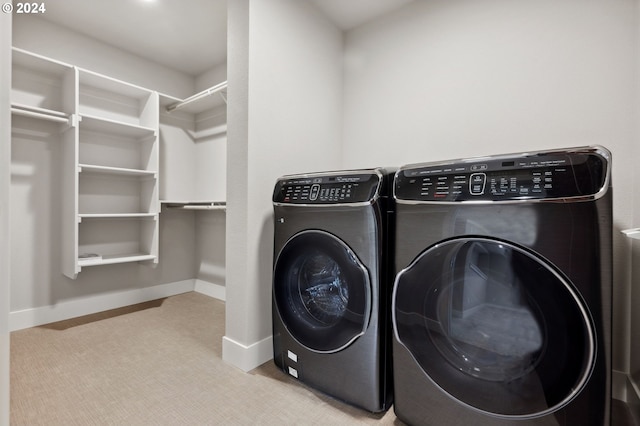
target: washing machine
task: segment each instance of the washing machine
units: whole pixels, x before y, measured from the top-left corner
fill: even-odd
[[[396,203],[396,275],[392,296],[394,395],[394,413],[410,425],[605,425],[610,423],[611,377],[612,198],[610,152],[599,146],[487,157],[400,167],[393,186]]]
[[[393,199],[392,195],[393,169],[371,169],[307,174],[281,177],[276,183],[273,196],[275,227],[274,236],[273,303],[273,344],[275,364],[287,374],[309,386],[339,400],[372,412],[388,410],[392,400],[390,344],[390,295],[394,276],[392,250]]]

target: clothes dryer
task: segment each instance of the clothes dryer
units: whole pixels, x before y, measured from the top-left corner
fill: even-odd
[[[393,202],[391,194],[393,170],[375,169],[307,174],[281,177],[276,183],[273,196],[275,224],[274,239],[273,301],[273,340],[275,364],[285,372],[311,387],[352,405],[374,412],[385,411],[391,405],[390,312],[389,303],[394,271],[392,267],[392,228]]]
[[[396,276],[392,298],[395,411],[399,418],[412,425],[608,425],[610,421],[611,379],[612,206],[610,152],[601,146],[479,158],[401,167],[396,174],[394,193],[397,205]]]

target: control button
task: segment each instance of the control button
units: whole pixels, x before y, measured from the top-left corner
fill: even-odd
[[[483,195],[486,182],[486,173],[473,173],[470,178],[469,189],[471,195]]]
[[[477,171],[486,170],[488,169],[488,165],[486,164],[473,164],[475,165],[471,165],[470,170],[473,171]]]
[[[315,184],[311,186],[310,197],[308,198],[312,201],[315,201],[318,197],[320,190],[320,186],[319,184]]]

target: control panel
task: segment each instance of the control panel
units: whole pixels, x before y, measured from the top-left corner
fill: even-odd
[[[443,201],[491,201],[572,197],[593,195],[599,192],[605,184],[607,169],[607,160],[599,154],[592,152],[569,152],[565,153],[543,153],[510,157],[490,158],[463,161],[458,163],[408,166],[398,172],[395,182],[395,195],[397,199],[438,202]]]
[[[276,182],[272,202],[294,204],[336,204],[365,202],[370,200],[375,196],[380,184],[380,176],[375,173],[364,173],[347,174],[305,175],[285,177]]]

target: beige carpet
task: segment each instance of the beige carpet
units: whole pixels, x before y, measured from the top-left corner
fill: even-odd
[[[247,374],[221,361],[221,345],[224,332],[224,303],[198,293],[188,293],[152,303],[15,332],[11,336],[11,425],[248,425],[353,425],[358,424],[401,425],[391,410],[384,414],[374,415],[341,403],[316,392],[287,376],[269,362]]]

